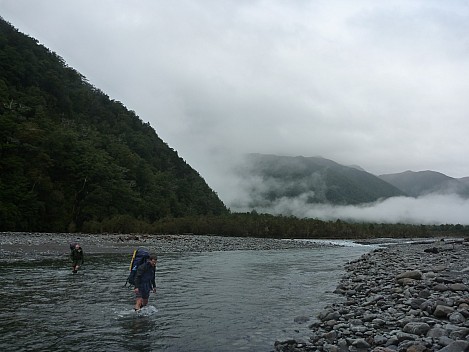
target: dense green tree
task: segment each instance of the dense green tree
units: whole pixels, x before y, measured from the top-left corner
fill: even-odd
[[[120,102],[111,100],[105,93],[89,84],[83,76],[65,64],[64,60],[41,45],[35,40],[21,33],[0,17],[0,230],[78,231],[84,228],[130,230],[130,224],[142,229],[142,223],[150,224],[164,217],[227,213],[227,209],[198,173],[194,170],[158,137],[154,130]]]

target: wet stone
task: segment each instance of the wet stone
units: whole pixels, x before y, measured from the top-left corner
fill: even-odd
[[[338,351],[351,352],[355,351],[388,352],[448,352],[469,350],[469,298],[468,294],[469,270],[463,271],[469,261],[469,243],[462,240],[446,245],[446,240],[437,242],[400,245],[395,245],[377,249],[348,264],[345,273],[335,291],[338,296],[337,302],[329,305],[322,310],[318,317],[318,323],[311,326],[311,336],[323,336],[311,340],[310,351]],[[437,253],[424,252],[426,248],[438,247]],[[307,348],[295,351],[308,351]],[[275,349],[282,352],[287,350]]]

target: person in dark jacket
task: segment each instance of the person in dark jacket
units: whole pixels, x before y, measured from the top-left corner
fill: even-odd
[[[150,255],[149,259],[144,263],[140,265],[137,269],[135,277],[135,287],[134,291],[136,295],[135,311],[139,311],[142,307],[147,305],[149,299],[150,291],[156,292],[156,287],[155,278],[157,258],[155,255]]]
[[[70,256],[72,263],[72,272],[76,274],[79,268],[84,262],[84,256],[83,251],[80,245],[80,244],[77,243],[72,250]]]

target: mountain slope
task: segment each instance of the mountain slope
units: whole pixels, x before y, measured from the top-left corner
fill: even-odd
[[[469,177],[465,177],[457,179],[459,181],[465,184],[469,185]]]
[[[418,172],[406,171],[402,173],[380,175],[379,178],[391,184],[411,196],[416,197],[432,193],[441,193],[445,194],[452,193],[458,194],[464,197],[469,197],[469,184],[459,180],[434,171],[427,170]]]
[[[330,160],[318,157],[293,157],[257,154],[251,154],[246,157],[246,161],[243,167],[239,169],[239,176],[246,181],[244,185],[251,198],[248,206],[252,207],[261,206],[267,206],[283,198],[296,198],[300,197],[307,203],[353,204],[368,203],[383,198],[404,195],[401,191],[371,174],[356,168],[342,165]],[[254,179],[258,182],[248,182]]]
[[[83,76],[65,64],[61,58],[22,33],[0,18],[0,230],[71,231],[97,226],[104,221],[127,221],[121,219],[137,219],[150,223],[160,218],[202,214],[226,214],[227,209],[198,173],[187,164],[165,143],[158,137],[154,130],[120,102],[111,100],[106,94],[89,84]]]

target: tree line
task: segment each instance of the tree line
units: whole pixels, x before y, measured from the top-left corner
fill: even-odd
[[[333,221],[325,221],[316,219],[277,215],[263,214],[253,211],[244,213],[229,213],[218,215],[211,215],[162,218],[152,223],[145,222],[126,216],[122,216],[111,218],[99,223],[88,223],[82,231],[93,233],[135,233],[158,234],[209,234],[226,236],[269,238],[338,239],[396,238],[417,238],[446,237],[469,237],[469,226],[458,224],[423,225],[380,223],[369,223],[347,222],[339,220]]]

